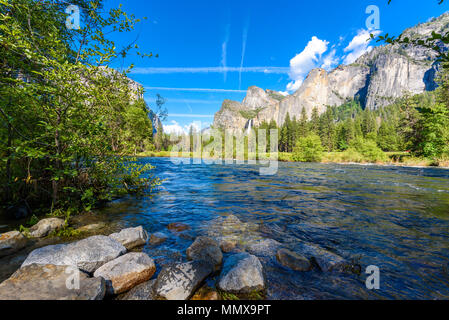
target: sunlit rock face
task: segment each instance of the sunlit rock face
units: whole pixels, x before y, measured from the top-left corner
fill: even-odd
[[[433,90],[437,87],[435,80],[438,70],[435,52],[422,47],[399,45],[385,45],[371,50],[349,65],[341,65],[332,71],[328,72],[323,69],[315,69],[311,71],[299,89],[291,95],[285,96],[278,92],[270,90],[266,90],[253,86],[248,89],[247,95],[242,103],[226,100],[220,110],[215,116],[214,127],[223,129],[242,130],[248,127],[249,120],[253,119],[253,125],[258,126],[264,121],[269,122],[273,119],[279,125],[284,124],[287,114],[299,120],[303,107],[310,118],[313,108],[317,108],[320,114],[324,112],[328,106],[338,106],[351,99],[357,99],[363,107],[373,110],[381,108],[390,104],[407,93],[416,94]],[[418,39],[430,35],[432,31],[443,33],[449,31],[449,13],[443,15],[427,23],[419,25],[404,31],[404,35],[414,39]]]

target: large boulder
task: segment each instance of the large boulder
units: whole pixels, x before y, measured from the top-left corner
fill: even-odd
[[[279,263],[284,266],[293,270],[298,271],[303,271],[301,272],[310,271],[312,267],[312,266],[309,260],[303,256],[296,253],[288,250],[286,249],[281,249],[277,252],[276,256]]]
[[[218,242],[207,237],[198,237],[191,246],[186,250],[188,260],[195,260],[204,261],[213,265],[215,270],[219,270],[221,266],[223,258],[222,252],[219,246],[218,247]]]
[[[212,265],[201,261],[192,261],[190,262],[177,264],[170,266],[164,268],[159,275],[155,284],[154,291],[156,297],[160,299],[173,300],[186,300],[190,298],[201,284],[213,271]]]
[[[90,274],[106,263],[113,260],[127,252],[123,245],[109,237],[105,236],[94,236],[74,243],[66,244],[52,245],[37,249],[31,252],[23,263],[22,267],[33,264],[45,265],[49,264],[56,265],[65,265],[76,266],[81,270]]]
[[[123,293],[142,283],[147,281],[152,277],[156,270],[154,262],[146,253],[137,253],[133,252],[127,254],[105,264],[95,271],[94,277],[103,277],[106,281],[107,293],[111,295]]]
[[[16,252],[20,250],[25,247],[27,242],[27,238],[21,233],[17,231],[11,231],[13,232],[9,232],[1,234],[0,235],[0,257],[6,256]]]
[[[260,291],[265,289],[265,282],[263,274],[263,267],[259,260],[256,256],[245,253],[238,253],[227,258],[224,264],[222,272],[218,281],[218,286],[222,291],[239,294],[247,294],[256,291]]]
[[[32,226],[29,231],[30,232],[30,236],[34,238],[39,238],[48,236],[50,233],[58,230],[64,228],[66,224],[65,220],[58,218],[47,218],[49,219],[44,219],[39,221],[36,225]]]
[[[7,280],[0,284],[0,300],[102,300],[105,294],[105,281],[101,278],[90,278],[78,269],[71,266],[37,265],[33,264],[20,269]]]
[[[341,271],[347,263],[344,258],[319,246],[314,244],[310,244],[302,243],[300,247],[301,252],[306,256],[310,257],[318,265],[321,270],[326,272],[329,271]]]
[[[137,301],[143,301],[154,300],[154,285],[156,281],[156,279],[155,279],[148,281],[141,284],[135,287],[128,292],[121,295],[117,298],[118,300]]]
[[[119,242],[129,250],[138,247],[144,246],[149,238],[148,233],[144,230],[142,226],[138,226],[140,227],[124,229],[118,233],[111,234],[110,237],[115,240]]]

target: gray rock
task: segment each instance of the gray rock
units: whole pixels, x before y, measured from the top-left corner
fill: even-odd
[[[300,255],[294,252],[292,252],[286,249],[279,249],[276,256],[280,264],[293,270],[297,271],[301,271],[303,272],[311,270],[312,266],[309,260],[303,256]]]
[[[211,264],[208,264],[201,261],[194,261],[190,262],[172,265],[164,268],[159,275],[155,284],[154,291],[156,297],[161,299],[172,300],[186,300],[190,298],[201,284],[213,271]]]
[[[232,293],[241,294],[246,294],[255,291],[262,291],[265,287],[265,280],[263,274],[263,267],[259,260],[256,256],[245,253],[239,253],[228,257],[225,261],[222,272],[218,281],[218,286],[221,290]]]
[[[149,242],[149,244],[154,245],[159,245],[166,241],[168,237],[167,235],[161,232],[156,232],[151,235]]]
[[[0,284],[0,300],[102,300],[105,294],[105,281],[101,278],[90,278],[78,269],[70,266],[38,265],[34,264],[20,269],[7,280]],[[77,277],[79,280],[79,288],[77,285]]]
[[[263,239],[261,240],[251,241],[251,242],[247,244],[245,248],[247,252],[248,252],[257,256],[274,256],[279,248],[283,245],[282,244],[272,239]]]
[[[218,245],[216,241],[211,239],[207,237],[198,237],[191,246],[186,250],[188,260],[195,260],[204,261],[213,265],[215,270],[219,270],[221,266],[223,258],[222,252]]]
[[[142,301],[153,300],[155,299],[154,294],[154,286],[156,282],[156,279],[155,279],[143,283],[135,287],[128,292],[123,294],[118,297],[118,300],[137,301],[135,300]]]
[[[111,234],[110,237],[115,240],[119,242],[129,250],[138,247],[145,245],[149,238],[148,233],[144,230],[142,226],[138,226],[140,227],[124,229],[118,233]]]
[[[300,247],[300,251],[306,256],[311,257],[317,263],[321,270],[326,272],[335,270],[340,272],[345,265],[346,265],[346,261],[342,257],[323,248],[317,245],[313,244],[308,244],[302,243]]]
[[[30,228],[30,236],[35,238],[39,238],[48,236],[51,232],[56,231],[65,227],[66,223],[65,220],[58,218],[47,218],[49,219],[44,219],[39,221],[37,224]]]
[[[105,264],[95,271],[94,277],[101,277],[106,280],[107,294],[111,295],[123,293],[142,283],[147,281],[152,277],[156,270],[154,262],[146,253],[137,253],[133,252],[127,254]]]
[[[27,242],[27,238],[21,233],[17,231],[11,231],[13,232],[9,232],[1,234],[0,235],[0,257],[6,256],[16,252],[20,250],[25,247]]]
[[[113,260],[127,252],[126,248],[118,242],[107,236],[94,236],[74,243],[66,244],[52,245],[37,249],[31,252],[23,263],[22,267],[33,264],[45,265],[49,264],[56,265],[69,265],[78,267],[81,270],[90,274],[106,263]]]

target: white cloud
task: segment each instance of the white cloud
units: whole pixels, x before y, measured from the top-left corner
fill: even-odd
[[[239,89],[241,89],[242,77],[242,73],[244,61],[246,50],[247,41],[248,33],[248,26],[246,26],[243,31],[242,40],[242,48],[241,61],[239,75]]]
[[[244,90],[223,89],[213,88],[181,88],[161,87],[145,87],[145,90],[164,91],[174,91],[195,92],[203,92],[210,93],[208,92],[221,93],[246,93],[246,91]]]
[[[226,27],[226,33],[224,42],[222,44],[221,64],[221,65],[224,69],[226,69],[227,65],[227,46],[229,39],[230,30],[230,26],[229,23]],[[224,76],[224,81],[226,82],[227,77],[227,73],[225,70],[223,74]]]
[[[220,73],[237,72],[258,73],[281,74],[288,74],[291,68],[285,67],[259,66],[255,67],[225,67],[221,66],[222,67],[164,67],[158,68],[154,67],[142,68],[134,68],[131,72],[131,74],[164,74],[187,73]]]
[[[330,53],[325,56],[323,60],[323,65],[322,63],[321,68],[325,69],[326,71],[330,71],[335,68],[338,64],[340,60],[340,58],[336,56],[336,49],[333,49]]]
[[[371,31],[362,29],[358,31],[357,35],[355,36],[344,50],[348,54],[344,58],[343,64],[348,65],[356,61],[359,57],[368,52],[372,50],[372,46],[370,46],[370,37]],[[377,35],[382,31],[373,31],[372,34]]]
[[[311,69],[316,68],[319,64],[322,54],[326,52],[328,48],[329,42],[324,40],[321,40],[314,35],[303,51],[295,56],[290,62],[290,77],[293,81],[287,85],[287,91],[291,92],[298,90],[307,75]]]
[[[175,134],[180,135],[184,134],[184,130],[183,127],[180,126],[179,123],[173,120],[172,120],[169,125],[163,125],[163,129],[165,133],[170,134]]]
[[[194,121],[184,126],[181,126],[177,121],[173,120],[167,125],[163,125],[164,132],[168,134],[175,134],[180,135],[187,134],[190,132],[190,128],[193,128],[195,132],[200,132],[201,128],[205,128],[210,125],[207,121],[207,123],[203,123],[200,121]],[[192,115],[190,116],[194,116],[196,115]]]

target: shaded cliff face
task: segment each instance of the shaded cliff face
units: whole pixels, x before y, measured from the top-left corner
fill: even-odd
[[[250,87],[245,98],[242,103],[226,100],[223,104],[222,108],[215,116],[214,126],[219,128],[240,130],[247,127],[251,115],[256,126],[265,121],[275,120],[278,125],[282,125],[285,121],[287,113],[299,120],[303,107],[310,118],[312,111],[315,106],[320,113],[324,113],[328,106],[338,106],[353,98],[360,101],[363,107],[374,110],[390,104],[407,93],[417,94],[436,89],[435,77],[438,70],[435,53],[429,49],[413,46],[387,45],[381,47],[377,47],[359,58],[351,65],[341,65],[329,73],[322,69],[316,69],[312,70],[300,88],[293,94],[284,98],[280,93],[255,87]],[[449,32],[449,14],[445,14],[429,22],[406,30],[404,34],[411,38],[422,38],[433,31],[442,32]]]

